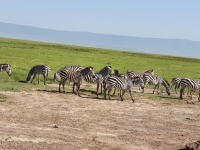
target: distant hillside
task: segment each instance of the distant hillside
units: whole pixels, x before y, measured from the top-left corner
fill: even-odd
[[[156,54],[160,54],[185,57],[200,58],[200,42],[191,41],[189,40],[169,39],[147,38],[134,37],[128,36],[113,35],[103,34],[98,34],[86,32],[79,32],[63,31],[47,29],[33,27],[27,26],[4,23],[0,22],[0,37],[14,38],[19,39],[24,39],[28,40],[48,42],[53,43],[57,43],[74,45],[94,47],[105,48],[120,50],[124,50],[138,52],[152,53]]]

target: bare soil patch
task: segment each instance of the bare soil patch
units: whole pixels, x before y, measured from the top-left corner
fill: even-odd
[[[195,96],[193,97],[194,103],[189,104],[184,101],[180,103],[173,103],[160,100],[152,100],[140,97],[133,103],[129,98],[122,102],[116,99],[111,101],[109,100],[98,99],[88,96],[79,97],[71,93],[66,93],[66,94],[50,91],[40,91],[36,90],[32,92],[17,92],[1,91],[0,93],[7,95],[8,99],[4,102],[0,102],[0,149],[30,149],[28,150],[37,149],[60,150],[67,149],[98,150],[102,149],[139,150],[172,150],[183,148],[186,144],[200,139],[200,104]]]

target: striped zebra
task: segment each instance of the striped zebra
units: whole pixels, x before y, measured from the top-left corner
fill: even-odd
[[[127,76],[131,79],[137,77],[142,77],[142,79],[144,74],[149,74],[154,75],[154,70],[150,69],[152,70],[148,70],[143,73],[138,72],[133,70],[127,70]]]
[[[155,90],[157,87],[157,94],[159,94],[158,89],[159,91],[160,84],[161,84],[165,87],[166,91],[167,94],[170,95],[170,86],[169,82],[165,79],[163,79],[163,78],[159,76],[155,76],[150,74],[145,74],[144,73],[143,78],[145,84],[149,83],[147,84],[151,84],[155,85],[153,92],[153,95]],[[144,89],[143,92],[144,94]]]
[[[174,85],[175,87],[175,92],[177,95],[177,89],[178,85],[181,80],[181,78],[173,78],[172,80],[172,84],[170,88],[171,89]]]
[[[97,88],[96,93],[97,97],[99,96],[98,92],[99,88],[100,85],[101,87],[101,92],[102,94],[102,90],[103,84],[102,86],[104,79],[105,81],[105,78],[113,74],[113,71],[111,66],[106,66],[99,71],[100,72],[95,73],[95,76],[87,75],[84,80],[89,83],[95,83],[97,84]]]
[[[65,68],[76,72],[81,70],[85,68],[79,65],[74,65],[72,66],[66,66],[60,69],[56,72],[54,74],[54,81],[57,81],[58,79],[58,75],[59,77],[60,70],[65,69]]]
[[[38,74],[38,85],[40,81],[40,75],[42,74],[44,78],[44,85],[46,85],[46,81],[48,80],[48,75],[50,71],[50,67],[47,65],[37,65],[33,67],[32,67],[29,72],[26,80],[29,81],[31,79],[32,75],[33,77],[30,83],[32,83],[36,75]]]
[[[183,97],[183,93],[185,88],[188,87],[190,90],[190,98],[192,101],[192,95],[194,91],[195,93],[195,90],[199,90],[199,95],[198,99],[200,102],[200,80],[195,80],[188,78],[181,78],[181,80],[178,85],[178,88],[181,87],[180,92],[180,98],[182,101]]]
[[[129,78],[133,79],[134,78],[139,78],[137,77],[142,78],[143,78],[144,73],[145,74],[149,74],[154,75],[154,71],[155,70],[151,69],[149,70],[148,70],[143,73],[138,72],[133,70],[127,70],[127,72],[126,73]],[[140,91],[140,88],[139,89]]]
[[[175,92],[177,95],[177,88],[181,80],[182,79],[177,77],[172,79],[172,84],[170,88],[171,89],[174,85],[175,87]],[[189,88],[188,86],[188,91],[187,96],[189,93]],[[184,95],[184,92],[183,93]]]
[[[119,70],[114,70],[114,75],[121,78],[128,78],[126,74],[121,74],[120,75]],[[118,97],[119,95],[121,92],[122,91],[118,89]],[[116,89],[115,87],[114,90],[113,95],[115,95]]]
[[[0,72],[1,72],[5,71],[10,77],[12,73],[11,72],[11,65],[7,64],[0,64]]]
[[[59,92],[61,92],[60,86],[62,85],[63,87],[63,91],[65,94],[65,83],[68,79],[69,82],[73,82],[74,84],[75,87],[76,85],[76,93],[79,97],[80,96],[79,92],[80,88],[80,86],[82,83],[82,82],[87,75],[95,76],[93,69],[90,65],[89,67],[87,67],[81,70],[76,72],[66,68],[65,69],[61,69],[59,74],[61,79],[60,83],[59,84]]]
[[[132,96],[132,89],[135,84],[133,83],[135,82],[134,79],[126,78],[122,78],[115,76],[111,76],[107,78],[106,81],[106,87],[104,91],[104,99],[106,99],[106,93],[108,89],[108,97],[111,101],[110,94],[111,90],[114,88],[120,89],[122,92],[120,94],[121,101],[123,101],[123,95],[126,93],[124,92],[128,90],[132,100],[134,103],[134,100]],[[141,80],[139,80],[142,90],[144,87],[144,83],[142,78],[138,78]]]

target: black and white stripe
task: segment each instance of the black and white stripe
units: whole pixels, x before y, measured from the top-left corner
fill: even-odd
[[[54,81],[57,81],[58,79],[59,73],[60,75],[60,70],[64,69],[68,69],[76,72],[81,70],[85,68],[84,67],[79,65],[74,65],[70,66],[66,66],[60,69],[56,72],[54,74]]]
[[[106,80],[106,87],[104,91],[104,97],[106,100],[106,93],[108,89],[108,96],[111,101],[110,94],[111,90],[114,88],[116,88],[122,91],[122,93],[120,93],[121,101],[123,101],[123,96],[125,92],[126,91],[128,90],[132,100],[134,103],[134,100],[132,96],[132,89],[134,85],[134,81],[135,83],[134,79],[126,78],[122,78],[115,76],[110,76],[112,77],[108,77]],[[142,80],[140,80],[142,88],[144,88],[144,84],[143,79],[139,78]]]
[[[177,89],[178,85],[181,80],[181,78],[176,78],[178,77],[172,79],[172,84],[170,88],[171,89],[174,85],[175,87],[175,92],[177,95]]]
[[[7,64],[0,64],[0,72],[1,72],[5,71],[10,77],[12,73],[11,72],[11,65]]]
[[[29,81],[31,78],[33,74],[33,77],[30,83],[32,83],[36,75],[38,74],[38,85],[40,81],[40,75],[42,74],[44,78],[44,85],[46,85],[46,82],[48,78],[48,75],[50,71],[50,67],[47,65],[37,65],[33,67],[32,67],[29,72],[27,77],[27,81]]]
[[[195,93],[195,90],[199,90],[199,95],[198,99],[200,102],[200,80],[195,80],[188,78],[181,78],[181,80],[178,85],[178,88],[181,87],[180,92],[180,99],[183,99],[183,93],[185,88],[188,87],[190,90],[190,99],[192,99],[192,95],[194,91]]]
[[[102,92],[102,86],[103,82],[105,79],[107,77],[113,74],[113,71],[111,66],[106,66],[99,71],[100,72],[95,73],[95,76],[87,75],[84,80],[89,83],[95,83],[97,84],[97,88],[96,93],[98,97],[99,93],[98,95],[99,86],[101,86],[101,94]]]
[[[152,70],[148,70],[143,73],[138,72],[133,70],[127,70],[127,76],[131,79],[135,78],[136,77],[143,77],[144,74],[149,74],[154,75],[154,70],[150,69]]]
[[[153,92],[153,95],[155,90],[157,87],[157,94],[159,94],[158,89],[159,91],[160,84],[161,84],[165,87],[166,91],[167,94],[170,95],[170,86],[169,82],[165,79],[163,79],[163,78],[159,76],[155,76],[150,74],[145,74],[144,73],[143,78],[145,84],[149,83],[147,84],[151,84],[155,85]],[[143,91],[144,93],[144,90]]]
[[[61,92],[60,87],[62,84],[63,88],[63,92],[65,92],[65,83],[68,79],[69,82],[73,82],[74,84],[75,87],[76,85],[76,94],[78,94],[80,96],[79,92],[80,88],[80,84],[81,86],[82,82],[87,75],[95,76],[93,75],[95,75],[92,67],[90,66],[88,67],[87,67],[81,70],[76,72],[66,68],[65,69],[61,69],[59,75],[60,73],[61,82],[60,80],[59,87],[59,92]]]

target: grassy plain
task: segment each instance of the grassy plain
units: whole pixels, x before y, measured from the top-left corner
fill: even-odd
[[[95,72],[97,72],[102,68],[107,65],[111,65],[113,69],[118,69],[122,73],[126,73],[126,69],[134,70],[139,72],[143,72],[149,69],[154,69],[155,75],[161,76],[165,78],[170,82],[173,77],[188,77],[196,79],[200,79],[200,68],[199,70],[200,59],[178,57],[140,53],[125,51],[105,49],[67,45],[66,45],[38,42],[29,41],[12,39],[0,38],[0,51],[1,55],[0,59],[0,63],[7,63],[11,64],[12,68],[12,75],[10,78],[5,72],[1,73],[0,84],[0,90],[8,90],[15,91],[30,90],[33,85],[29,84],[25,84],[26,77],[31,67],[35,65],[42,64],[48,64],[51,68],[48,84],[54,83],[53,78],[53,73],[62,67],[66,65],[73,65],[92,66]],[[43,86],[43,84],[41,84],[36,87],[49,88]],[[43,80],[41,76],[41,82]]]

